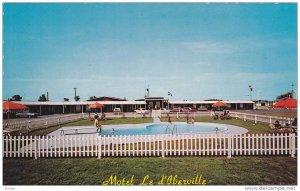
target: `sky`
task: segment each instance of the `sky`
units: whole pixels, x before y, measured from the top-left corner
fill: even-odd
[[[175,3],[171,4],[163,3],[152,4],[148,3],[115,3],[88,3],[68,4],[3,3],[3,99],[11,98],[15,94],[21,95],[24,100],[36,101],[39,96],[48,92],[50,101],[61,101],[65,98],[74,99],[74,87],[83,101],[92,96],[109,96],[123,98],[130,100],[144,98],[145,90],[149,86],[150,96],[159,96],[168,97],[168,92],[172,93],[171,100],[203,100],[207,99],[240,100],[249,100],[249,85],[253,86],[252,99],[263,99],[274,100],[278,95],[291,91],[293,82],[297,93],[297,3],[277,4],[258,3],[250,4],[226,3],[213,4],[203,3]]]

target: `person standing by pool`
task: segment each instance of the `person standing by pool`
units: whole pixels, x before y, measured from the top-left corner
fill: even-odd
[[[101,133],[101,126],[103,125],[99,124],[99,117],[100,116],[96,115],[93,117],[95,118],[94,125],[97,129],[97,134],[98,132]]]
[[[194,117],[192,117],[191,122],[191,124],[194,124]]]
[[[171,117],[169,116],[167,121],[170,123],[172,123]]]

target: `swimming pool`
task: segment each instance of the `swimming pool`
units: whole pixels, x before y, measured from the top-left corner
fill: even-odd
[[[197,134],[201,133],[206,134],[219,133],[226,132],[228,129],[228,125],[212,123],[202,123],[198,122],[193,124],[189,124],[182,122],[166,123],[162,122],[164,123],[152,124],[143,124],[109,125],[104,125],[101,131],[101,136],[116,135],[146,135],[169,134]]]

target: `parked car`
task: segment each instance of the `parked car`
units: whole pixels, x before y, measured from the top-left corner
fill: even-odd
[[[114,108],[113,113],[116,114],[121,113],[121,109],[119,108]]]
[[[182,110],[182,112],[192,112],[192,109],[189,107],[184,107]]]
[[[174,113],[180,112],[183,110],[180,108],[174,108],[169,111],[171,112],[176,112]]]
[[[136,112],[138,114],[145,114],[149,113],[149,110],[145,110],[144,108],[139,108],[136,110],[133,111]]]
[[[24,112],[19,112],[21,113],[16,113],[16,117],[21,118],[36,118],[40,115],[38,113],[34,113]]]
[[[209,110],[205,107],[200,107],[199,106],[198,111],[207,111]]]

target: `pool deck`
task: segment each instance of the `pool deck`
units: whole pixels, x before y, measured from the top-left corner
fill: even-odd
[[[69,141],[64,145],[69,147],[76,144],[74,143],[80,139],[84,141],[77,143],[77,146],[93,146],[97,144],[95,138],[99,136],[96,132],[96,128],[92,126],[71,126],[67,127],[63,127],[47,135],[50,136],[54,136],[62,140],[62,139],[66,139]],[[224,124],[217,124],[215,125],[223,126],[223,125],[227,127],[227,130],[220,132],[216,133],[222,135],[227,134],[233,134],[237,135],[240,134],[244,134],[248,132],[248,130],[244,128],[236,126]],[[123,124],[119,125],[103,125],[103,128],[110,128],[113,126],[116,128],[128,127],[128,124]],[[143,127],[145,126],[155,124],[153,123],[146,123],[142,124],[131,124],[130,126],[134,128]],[[61,130],[67,130],[69,129],[71,131],[65,131],[69,133],[61,137]],[[44,145],[43,148],[49,148],[47,149],[53,148],[54,145],[50,144],[48,145]],[[76,135],[75,132],[70,129],[75,129],[78,128],[78,132]],[[31,148],[31,144],[28,145],[22,148],[23,149],[27,148]],[[200,133],[203,134],[216,134],[214,133]],[[105,143],[109,145],[109,142]],[[161,123],[165,123],[167,122],[163,122]]]
[[[63,127],[47,135],[50,136],[61,136],[61,130],[68,130],[66,131],[65,132],[65,136],[90,136],[92,135],[97,136],[96,130],[97,129],[92,126],[71,126],[67,127]],[[227,129],[226,131],[218,131],[217,134],[244,134],[248,132],[248,130],[242,127],[235,126],[233,125],[217,124],[215,125],[222,126],[224,125]],[[109,128],[113,127],[117,128],[128,127],[128,124],[122,124],[118,125],[103,125],[102,128]],[[143,127],[146,126],[154,124],[155,123],[145,123],[141,124],[131,124],[130,126],[133,128]],[[78,133],[75,134],[75,130],[74,131],[70,129],[77,129],[78,129]],[[213,134],[211,133],[200,133],[203,134]],[[197,124],[197,123],[198,122],[194,123]]]

